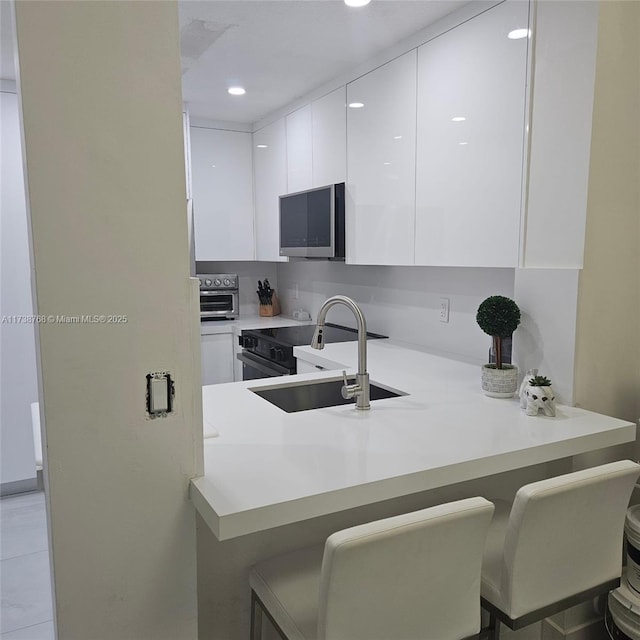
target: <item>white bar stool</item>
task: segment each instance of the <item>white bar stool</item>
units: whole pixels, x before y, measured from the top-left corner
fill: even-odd
[[[282,637],[289,640],[461,640],[476,635],[480,629],[480,571],[485,538],[494,509],[493,504],[483,498],[475,497],[389,518],[343,530],[331,535],[324,545],[303,549],[267,560],[254,566],[249,574],[252,593],[251,640],[260,640],[262,616],[264,611]]]
[[[619,586],[621,572],[623,533],[626,511],[634,485],[640,473],[640,465],[624,460],[529,484],[519,489],[512,505],[496,500],[496,512],[488,534],[482,571],[482,605],[490,614],[488,637],[495,640],[499,637],[500,621],[515,631]]]

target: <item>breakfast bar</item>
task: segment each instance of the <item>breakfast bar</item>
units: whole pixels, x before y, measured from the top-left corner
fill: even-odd
[[[225,639],[247,637],[249,620],[248,572],[251,565],[273,555],[323,542],[334,530],[464,497],[510,498],[522,484],[572,470],[573,456],[635,441],[635,424],[569,406],[558,405],[556,417],[527,416],[516,398],[508,400],[485,397],[480,389],[480,364],[413,347],[394,340],[368,341],[368,360],[372,383],[402,395],[372,401],[370,411],[358,411],[351,404],[287,413],[254,391],[342,378],[342,365],[352,374],[357,364],[357,344],[353,342],[328,344],[322,352],[299,346],[294,350],[298,359],[328,370],[313,373],[203,387],[204,445],[204,475],[191,481],[190,498],[197,511],[199,618],[200,637]]]
[[[372,402],[370,411],[357,411],[352,404],[288,413],[251,391],[307,382],[316,379],[341,379],[341,370],[303,375],[204,387],[203,392],[205,437],[208,425],[214,425],[218,436],[205,438],[205,475],[192,481],[191,500],[219,541],[405,495],[576,455],[635,440],[635,424],[572,407],[559,406],[556,417],[525,415],[516,398],[502,401],[484,396],[479,388],[479,366],[401,345],[391,340],[368,341],[371,379],[379,385],[404,394]],[[308,348],[296,348],[299,356],[325,363],[331,358],[353,369],[357,347],[353,342],[328,345],[319,357]]]

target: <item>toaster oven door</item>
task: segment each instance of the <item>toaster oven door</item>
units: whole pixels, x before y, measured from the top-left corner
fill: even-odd
[[[230,318],[236,318],[238,314],[238,296],[237,292],[225,291],[200,291],[200,307],[201,319]]]

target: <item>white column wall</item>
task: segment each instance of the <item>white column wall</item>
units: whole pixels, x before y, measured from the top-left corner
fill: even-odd
[[[574,401],[574,384],[575,332],[579,270],[573,269],[516,269],[515,274],[515,296],[521,311],[521,323],[514,335],[514,360],[519,368],[520,379],[532,368],[539,369],[538,373],[551,379],[558,403],[572,405]]]
[[[47,445],[45,466],[58,639],[188,640],[197,636],[194,509],[188,500],[189,478],[202,471],[202,439],[198,297],[196,282],[189,279],[178,16],[176,2],[16,2],[16,24],[28,189],[38,313],[46,316],[123,315],[128,322],[112,324],[48,322],[39,326],[40,394]],[[169,370],[175,380],[175,411],[166,418],[149,419],[145,410],[146,374]]]
[[[612,1],[601,3],[588,202],[584,268],[580,274],[576,329],[577,338],[575,366],[576,404],[588,409],[636,422],[640,417],[640,123],[640,51],[637,35],[640,24],[640,4],[634,2]]]

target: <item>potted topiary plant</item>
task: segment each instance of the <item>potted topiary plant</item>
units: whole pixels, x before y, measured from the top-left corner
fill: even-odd
[[[488,297],[480,305],[477,312],[476,320],[481,329],[492,337],[495,356],[495,364],[484,364],[482,370],[482,388],[487,396],[500,398],[509,398],[513,396],[517,388],[517,366],[503,363],[503,339],[510,337],[520,323],[520,310],[516,303],[507,297],[497,295]]]

